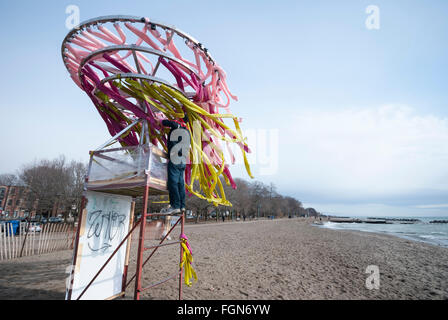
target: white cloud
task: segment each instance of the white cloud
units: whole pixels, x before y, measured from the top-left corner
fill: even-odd
[[[439,118],[433,115],[417,115],[412,108],[402,105],[387,105],[375,108],[349,108],[341,110],[323,111],[309,111],[296,114],[294,125],[281,134],[288,133],[280,138],[282,142],[281,158],[287,170],[281,173],[283,179],[292,182],[302,190],[317,192],[329,192],[334,195],[348,195],[379,196],[397,194],[405,195],[424,190],[448,191],[448,118]]]
[[[429,205],[420,205],[416,206],[416,208],[429,209],[435,209],[444,208],[448,208],[448,204],[431,204]]]

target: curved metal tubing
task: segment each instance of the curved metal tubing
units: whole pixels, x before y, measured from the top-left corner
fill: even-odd
[[[155,77],[147,75],[131,73],[121,73],[119,74],[107,77],[101,80],[101,84],[103,84],[110,81],[123,79],[125,78],[129,78],[145,80],[149,81],[156,82],[166,85],[182,94],[183,96],[188,97],[188,94],[176,86],[174,86],[170,84],[166,81],[162,79]],[[96,88],[95,88],[95,93],[100,89]]]
[[[124,15],[112,15],[108,16],[103,16],[87,20],[81,23],[78,27],[74,28],[68,33],[63,42],[61,48],[61,53],[64,63],[65,61],[65,44],[70,42],[71,38],[77,33],[88,27],[109,22],[122,22],[141,23],[145,23],[145,17],[141,17]],[[204,53],[211,63],[215,64],[214,60],[205,48],[196,39],[184,32],[180,30],[175,27],[151,20],[149,20],[149,24],[157,26],[163,29],[172,31],[182,38],[193,43]]]
[[[138,51],[147,53],[159,56],[168,59],[181,65],[186,68],[191,72],[195,74],[199,79],[199,76],[195,70],[194,70],[184,62],[161,51],[155,50],[151,48],[138,46],[134,45],[115,45],[100,49],[91,53],[82,60],[79,66],[78,71],[78,77],[81,81],[81,75],[82,71],[81,71],[85,64],[91,61],[90,60],[99,55],[110,52],[117,51],[125,50],[132,51]]]

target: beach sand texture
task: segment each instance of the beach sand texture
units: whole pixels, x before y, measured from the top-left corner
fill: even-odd
[[[256,299],[278,300],[287,299],[448,299],[448,249],[381,234],[322,229],[311,225],[312,219],[279,219],[273,220],[186,225],[185,230],[194,254],[194,266],[199,279],[191,288],[184,285],[183,296],[185,300],[206,299],[229,299],[233,300]],[[71,250],[0,262],[0,299],[65,299],[66,268],[71,264]],[[161,247],[145,267],[143,275],[144,287],[175,273],[179,260],[179,246]],[[143,299],[177,299],[177,278],[141,294]],[[380,289],[367,290],[365,283],[368,276],[365,272],[368,265],[378,265],[380,273]],[[135,273],[136,240],[131,251],[130,274]],[[126,298],[130,299],[133,295],[133,282],[128,289]],[[155,244],[155,240],[148,240],[147,245]],[[173,237],[179,237],[178,228]]]

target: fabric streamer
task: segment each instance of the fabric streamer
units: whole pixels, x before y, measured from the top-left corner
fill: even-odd
[[[183,249],[183,254],[182,259],[180,265],[180,269],[181,271],[183,267],[185,271],[184,277],[184,281],[187,286],[190,287],[192,286],[192,279],[197,282],[197,276],[195,271],[193,267],[192,268],[193,258],[191,248],[188,242],[188,238],[184,235],[186,234],[181,234],[180,237],[181,245]]]
[[[248,175],[253,178],[247,158],[250,149],[242,132],[240,124],[242,120],[231,113],[229,106],[231,100],[237,100],[228,87],[226,73],[211,57],[203,45],[177,29],[153,22],[146,18],[116,16],[118,18],[99,18],[84,24],[70,32],[63,44],[62,50],[64,62],[73,80],[90,98],[113,137],[137,119],[147,120],[148,126],[146,133],[151,141],[146,141],[141,124],[137,124],[117,141],[124,147],[138,145],[141,141],[154,144],[167,152],[167,129],[160,124],[162,119],[176,120],[188,116],[187,128],[192,136],[189,158],[185,174],[186,188],[189,194],[206,200],[215,205],[232,206],[225,196],[223,183],[237,188],[228,166],[235,163],[232,145],[240,149]],[[136,77],[142,75],[148,78]],[[187,56],[193,57],[190,61]]]

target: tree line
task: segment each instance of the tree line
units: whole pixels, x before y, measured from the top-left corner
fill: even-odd
[[[25,193],[22,197],[24,201],[20,207],[26,211],[34,212],[38,215],[51,215],[55,207],[60,208],[66,217],[70,212],[76,216],[80,208],[84,182],[87,169],[87,164],[77,161],[67,161],[64,155],[52,160],[44,159],[27,164],[20,168],[16,174],[0,174],[0,185],[9,186],[21,186]],[[270,217],[268,216],[280,217],[314,215],[319,215],[313,208],[305,209],[300,201],[292,197],[281,195],[273,183],[268,185],[258,181],[247,181],[236,177],[237,190],[223,183],[226,198],[232,203],[232,207],[215,206],[205,200],[187,194],[186,203],[187,209],[191,210],[196,218],[207,219],[224,215],[243,218]],[[159,200],[168,200],[168,197],[152,196],[150,200],[150,212],[159,212],[165,205]],[[136,214],[141,214],[142,202],[141,196],[136,202]]]
[[[304,208],[301,202],[293,197],[281,195],[277,190],[276,186],[272,183],[268,185],[258,181],[247,181],[236,177],[235,181],[237,189],[232,188],[223,183],[226,197],[233,205],[230,207],[216,207],[209,203],[196,197],[187,197],[186,202],[187,208],[192,210],[196,213],[196,217],[199,215],[206,220],[211,214],[218,219],[218,216],[225,214],[242,218],[245,217],[249,218],[274,217],[303,216],[308,215],[308,210]]]

